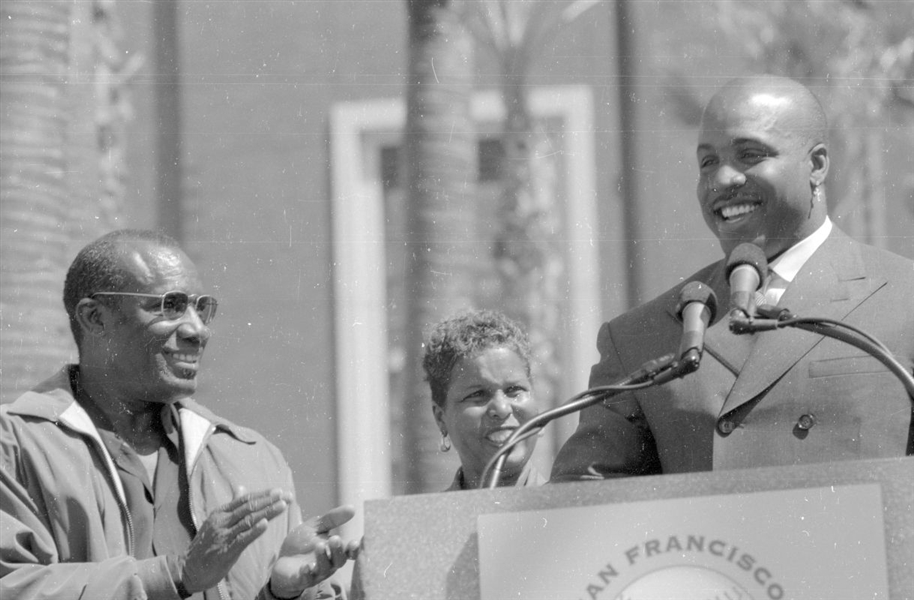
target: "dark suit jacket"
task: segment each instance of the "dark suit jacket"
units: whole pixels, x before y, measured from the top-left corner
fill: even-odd
[[[582,411],[577,430],[560,451],[553,465],[552,481],[627,475],[685,472],[899,456],[912,453],[912,400],[900,382],[882,363],[849,343],[793,328],[737,336],[728,329],[729,289],[722,261],[706,267],[657,298],[603,325],[598,338],[601,361],[591,369],[590,387],[611,384],[650,360],[678,350],[682,327],[675,314],[680,290],[688,281],[701,281],[713,287],[720,303],[719,314],[705,336],[704,354],[698,371],[667,384],[617,396]],[[799,316],[830,318],[856,326],[883,342],[910,374],[914,360],[914,261],[856,242],[836,228],[789,285],[779,304]]]

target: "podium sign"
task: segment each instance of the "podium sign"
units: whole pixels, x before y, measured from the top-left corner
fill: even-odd
[[[914,457],[841,462],[554,484],[531,488],[508,488],[415,495],[366,502],[364,544],[356,566],[360,588],[354,597],[370,600],[508,600],[512,598],[562,600],[637,600],[667,598],[682,600],[807,600],[914,599]]]
[[[651,600],[673,598],[680,600],[753,600],[809,598],[888,600],[888,594],[881,492],[878,484],[764,492],[484,515],[478,517],[481,600],[531,600]]]

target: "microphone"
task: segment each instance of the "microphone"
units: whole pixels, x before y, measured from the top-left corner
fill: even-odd
[[[697,281],[693,281],[686,284],[680,291],[680,298],[677,308],[677,314],[683,325],[683,330],[679,350],[679,361],[690,365],[685,372],[690,372],[696,370],[702,354],[705,331],[715,317],[717,309],[717,298],[713,290],[705,284]]]
[[[759,289],[768,269],[767,260],[763,251],[756,245],[749,243],[744,243],[737,246],[731,253],[727,261],[726,271],[731,291],[730,300],[730,314],[731,322],[741,318],[745,319],[752,318],[755,313],[755,292]]]

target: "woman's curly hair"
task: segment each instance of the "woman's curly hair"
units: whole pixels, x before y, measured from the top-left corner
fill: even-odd
[[[493,310],[474,310],[460,313],[439,322],[432,327],[426,338],[423,366],[431,389],[432,401],[440,407],[444,407],[451,380],[452,371],[458,360],[472,358],[487,349],[505,347],[515,351],[525,364],[526,375],[532,382],[530,345],[527,335],[518,324],[501,313]]]

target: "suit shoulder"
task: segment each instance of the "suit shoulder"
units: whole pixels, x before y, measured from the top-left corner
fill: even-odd
[[[890,251],[852,240],[850,243],[855,250],[859,261],[860,272],[868,278],[884,281],[887,285],[886,289],[903,296],[909,296],[914,295],[914,261]]]
[[[862,248],[861,252],[867,264],[868,268],[878,269],[882,271],[891,279],[897,278],[914,279],[914,260],[899,255],[887,250],[878,248],[864,244],[860,244]]]
[[[849,248],[858,255],[865,265],[867,272],[874,273],[884,273],[888,279],[909,279],[914,278],[914,261],[891,251],[873,246],[855,239],[841,230],[836,228],[827,243],[832,241],[836,244],[835,248]]]

